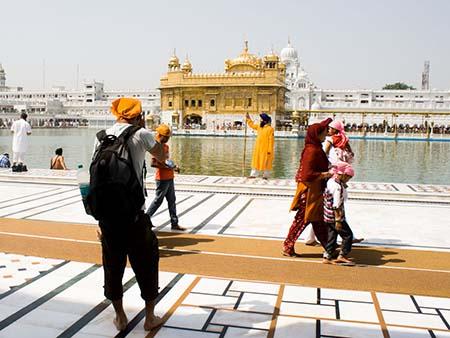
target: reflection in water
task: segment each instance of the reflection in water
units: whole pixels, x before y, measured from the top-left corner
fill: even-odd
[[[351,140],[351,144],[355,154],[355,165],[356,174],[355,181],[395,182],[443,184],[450,184],[450,170],[446,169],[450,159],[450,142],[377,141]],[[188,137],[176,136],[171,139],[170,143],[172,155],[175,162],[180,164],[183,174],[193,174],[238,176],[249,175],[254,138],[247,138],[245,169],[243,171],[244,139],[233,137]],[[68,168],[74,169],[79,162],[86,165],[90,162],[96,130],[90,129],[68,129],[48,130],[34,130],[30,138],[29,150],[26,155],[28,166],[32,168],[49,168],[51,157],[57,147],[63,147]],[[275,158],[273,166],[273,177],[284,178],[293,178],[297,169],[300,154],[304,143],[304,139],[275,139]],[[8,130],[0,130],[0,152],[11,152],[11,146],[12,138]]]

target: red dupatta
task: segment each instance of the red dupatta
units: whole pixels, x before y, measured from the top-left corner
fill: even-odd
[[[328,125],[333,119],[329,118],[321,122],[313,124],[308,127],[305,139],[305,146],[302,152],[299,167],[295,178],[297,182],[308,182],[313,181],[323,172],[328,170],[329,163],[326,155],[322,148],[322,145],[319,136],[323,131],[327,129]]]

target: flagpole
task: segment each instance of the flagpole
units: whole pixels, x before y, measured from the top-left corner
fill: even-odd
[[[247,133],[247,113],[244,120],[245,125],[244,134],[244,151],[243,156],[242,173],[243,177],[245,177],[245,171],[246,155],[246,151]]]

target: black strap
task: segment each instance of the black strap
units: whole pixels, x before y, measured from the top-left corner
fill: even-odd
[[[105,130],[100,130],[96,135],[97,138],[100,143],[107,135]]]
[[[141,128],[140,126],[136,126],[132,125],[133,126],[129,127],[120,134],[119,139],[121,138],[123,141],[122,143],[127,151],[130,163],[134,170],[134,161],[133,163],[132,155],[128,148],[128,141],[131,136]],[[144,168],[142,170],[142,175],[141,186],[144,187],[144,179],[145,181],[144,174]],[[145,188],[144,190],[144,196],[146,193]],[[145,159],[144,161],[144,165],[145,167]]]
[[[142,127],[138,126],[130,126],[120,134],[119,138],[121,138],[123,139],[123,143],[126,144],[129,138]]]

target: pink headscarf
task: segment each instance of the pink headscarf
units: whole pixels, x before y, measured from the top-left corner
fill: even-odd
[[[333,146],[336,148],[344,149],[347,145],[349,141],[349,139],[345,132],[344,126],[342,122],[340,121],[335,120],[330,123],[329,126],[330,127],[338,131],[338,134],[332,136],[333,142]]]
[[[333,177],[336,178],[338,174],[345,174],[350,176],[353,177],[355,173],[353,167],[349,164],[345,162],[338,162],[332,166],[331,171],[334,174]]]

